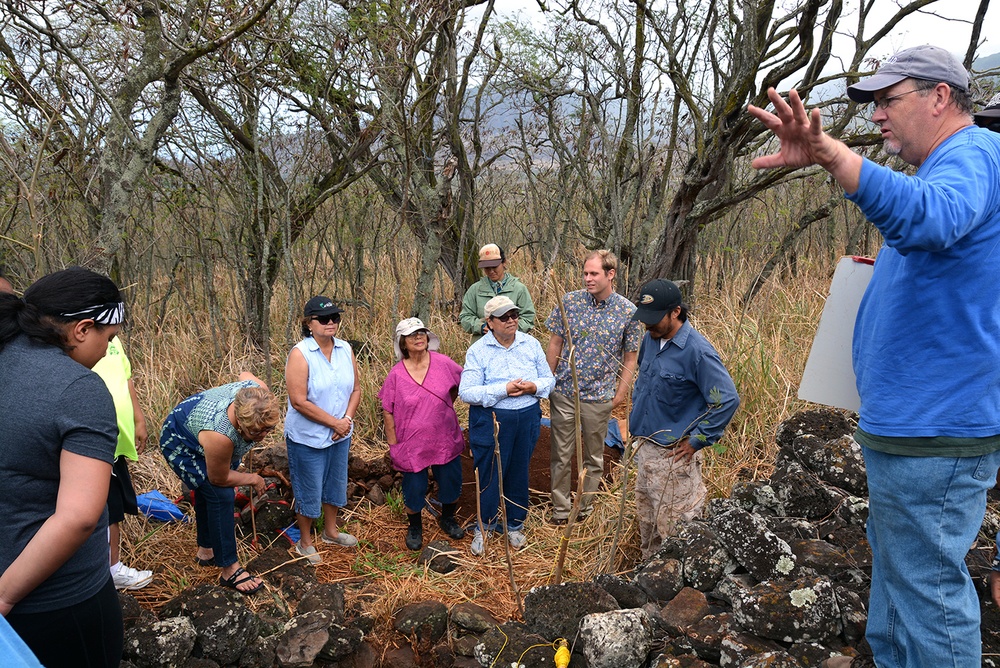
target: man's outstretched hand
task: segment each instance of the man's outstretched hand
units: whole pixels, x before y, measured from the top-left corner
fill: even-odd
[[[862,159],[843,143],[829,136],[823,131],[820,110],[815,108],[808,113],[795,88],[789,91],[787,103],[773,88],[769,88],[767,94],[774,107],[774,113],[752,105],[748,105],[748,112],[763,123],[781,141],[778,153],[756,158],[752,161],[752,166],[757,169],[784,167],[798,168],[813,165],[818,165],[830,172],[850,194],[857,190]]]

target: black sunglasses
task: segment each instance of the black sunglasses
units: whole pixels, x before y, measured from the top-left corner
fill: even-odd
[[[515,312],[511,313],[509,312],[505,314],[500,316],[492,316],[493,318],[498,320],[502,322],[508,322],[511,320],[517,320],[519,317],[519,313]]]
[[[330,314],[332,315],[317,316],[313,316],[312,319],[318,322],[323,325],[332,324],[330,323],[336,324],[340,323],[341,319],[341,314]]]

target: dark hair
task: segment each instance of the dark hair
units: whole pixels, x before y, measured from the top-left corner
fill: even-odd
[[[312,319],[312,316],[303,316],[301,320],[301,331],[303,338],[307,338],[313,336],[309,327],[309,323]]]
[[[959,111],[969,115],[973,115],[974,103],[971,93],[947,82],[939,82],[933,80],[919,79],[913,79],[915,86],[914,90],[920,91],[921,96],[926,97],[931,90],[935,89],[938,83],[944,83],[949,86],[951,92],[950,101]]]
[[[499,246],[497,243],[497,247],[499,251],[500,255],[500,259],[502,264],[506,263],[507,259],[503,247]]]
[[[27,288],[22,299],[12,294],[0,294],[0,350],[21,333],[37,341],[67,350],[67,344],[59,326],[80,319],[59,315],[63,313],[73,313],[94,305],[116,303],[122,301],[121,295],[116,285],[108,277],[80,267],[72,267],[44,276]],[[103,329],[106,325],[96,324],[97,329]]]
[[[429,330],[425,328],[423,329],[419,329],[409,334],[400,336],[399,339],[399,347],[402,358],[407,359],[409,358],[409,352],[407,346],[405,345],[405,341],[408,337],[422,332],[427,337],[429,342]]]
[[[678,316],[678,320],[683,323],[687,321],[688,317],[688,308],[689,308],[687,304],[682,302],[679,306],[681,310]]]

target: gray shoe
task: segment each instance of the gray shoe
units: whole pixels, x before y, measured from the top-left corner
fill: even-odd
[[[305,557],[310,564],[315,565],[322,563],[322,557],[318,552],[315,546],[310,545],[309,547],[302,546],[300,542],[297,542],[294,548],[296,553],[301,556]]]
[[[357,545],[358,541],[353,535],[344,532],[340,532],[334,537],[328,537],[324,531],[321,535],[321,539],[324,543],[338,545],[346,547],[352,547]]]
[[[508,530],[508,540],[510,544],[515,550],[519,550],[525,546],[527,541],[525,534],[519,530]]]
[[[473,539],[470,546],[471,553],[475,556],[480,556],[484,554],[485,550],[485,543],[483,535],[477,527],[474,532]]]

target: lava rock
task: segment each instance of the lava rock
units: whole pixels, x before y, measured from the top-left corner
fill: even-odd
[[[682,562],[676,559],[660,559],[654,558],[646,563],[636,575],[636,584],[641,589],[652,599],[656,601],[666,602],[672,599],[684,586],[684,574]]]
[[[154,623],[147,627],[134,627],[125,634],[123,657],[130,661],[138,668],[185,668],[195,645],[197,633],[189,617],[170,617]]]
[[[836,636],[842,631],[842,623],[832,583],[827,578],[800,578],[795,580],[785,580],[764,582],[754,587],[738,591],[733,601],[733,616],[737,623],[745,630],[760,636],[784,642],[792,642],[802,640],[826,640]]]
[[[591,582],[570,582],[557,585],[551,585],[533,588],[524,598],[524,617],[525,623],[530,632],[552,639],[562,637],[569,640],[575,637],[581,620],[585,615],[618,609],[618,604],[612,596],[596,584]]]
[[[639,608],[650,601],[649,597],[641,588],[617,575],[611,574],[601,574],[594,578],[594,582],[611,595],[622,609]]]
[[[499,624],[490,612],[484,608],[471,602],[465,602],[454,605],[450,612],[450,618],[453,624],[462,629],[476,633],[483,633]]]
[[[745,661],[757,655],[772,652],[782,651],[783,647],[773,641],[754,635],[742,632],[732,632],[724,637],[720,643],[720,654],[719,665],[724,668],[733,668],[743,665]]]
[[[629,609],[590,614],[583,617],[579,629],[579,645],[589,668],[640,668],[645,664],[651,641],[651,621],[646,613],[640,609]]]
[[[452,572],[457,569],[459,564],[456,558],[460,553],[445,540],[436,540],[425,546],[416,562],[421,565],[426,565],[428,569],[438,573],[445,574]]]
[[[704,522],[696,521],[683,525],[678,534],[678,539],[681,544],[681,558],[683,570],[683,578],[685,585],[703,591],[711,591],[724,575],[735,570],[739,565],[725,548],[713,530]]]
[[[277,642],[276,653],[278,665],[284,668],[304,668],[313,664],[329,640],[329,629],[334,623],[334,614],[328,610],[317,610],[293,617],[286,625]]]
[[[508,622],[484,632],[481,642],[475,646],[475,657],[481,666],[510,666],[516,662],[533,667],[554,666],[554,653],[551,646],[551,641],[545,637],[531,632],[526,625],[514,622]]]
[[[800,412],[788,418],[778,425],[776,432],[776,440],[779,448],[790,448],[795,438],[804,434],[809,434],[817,436],[825,440],[831,440],[853,433],[856,422],[856,414],[848,420],[848,414],[834,409],[815,409]]]
[[[709,614],[711,608],[704,593],[689,587],[685,587],[677,595],[660,610],[659,616],[668,632],[674,635],[681,633],[684,628],[696,623]]]
[[[769,530],[763,520],[742,509],[733,509],[712,519],[711,526],[722,544],[738,563],[759,580],[765,580],[775,577],[786,577],[795,569],[795,557],[789,545]]]
[[[333,621],[339,624],[344,622],[345,616],[344,589],[342,585],[337,583],[320,583],[310,588],[300,601],[295,612],[299,614],[321,610],[326,610],[333,613]]]
[[[423,644],[430,646],[442,639],[447,631],[448,609],[443,603],[436,601],[425,601],[406,605],[399,609],[394,616],[393,628],[398,632]]]

